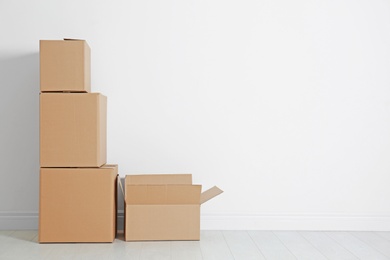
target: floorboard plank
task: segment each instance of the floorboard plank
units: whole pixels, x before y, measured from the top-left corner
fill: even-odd
[[[120,254],[120,252],[115,250],[115,247],[113,243],[80,243],[82,244],[78,244],[78,247],[74,250],[76,250],[77,258],[82,259],[98,259],[96,260],[112,259]]]
[[[359,259],[346,249],[344,248],[328,236],[321,232],[303,231],[299,232],[299,234],[300,234],[311,244],[318,250],[326,257],[329,259],[350,260],[355,260]]]
[[[264,260],[266,259],[261,253],[252,239],[249,235],[247,231],[221,231],[226,241],[235,260]]]
[[[295,260],[296,258],[288,249],[277,237],[272,231],[248,231],[248,233],[254,242],[266,259],[273,260],[281,260],[279,259],[288,260]]]
[[[381,231],[382,232],[375,232],[376,234],[390,241],[390,232],[386,231],[385,232]]]
[[[388,258],[375,249],[370,246],[354,236],[347,232],[325,232],[325,234],[329,236],[346,249],[352,253],[360,259],[375,260],[388,260]]]
[[[297,232],[293,231],[276,231],[274,233],[297,259],[306,259],[313,260],[311,259],[322,260],[326,260],[326,257],[312,245]]]
[[[131,259],[138,260],[141,258],[142,250],[142,242],[126,242],[121,240],[121,243],[118,243],[117,246],[119,249],[123,250],[123,254],[127,259]]]
[[[171,255],[171,242],[169,241],[152,241],[148,242],[139,242],[142,243],[142,247],[141,254],[139,259],[142,260],[161,260],[170,259]]]
[[[14,232],[13,230],[0,230],[0,237],[3,236],[8,236]]]
[[[19,230],[12,232],[9,236],[20,240],[31,241],[38,235],[38,231],[34,230]]]
[[[234,259],[234,258],[223,236],[221,231],[201,231],[200,246],[201,251],[203,259],[206,260],[218,260],[222,259],[225,260]]]
[[[27,235],[18,233],[20,234],[15,234],[15,237],[10,236],[9,239],[0,243],[0,248],[5,245],[5,250],[0,250],[0,259],[57,259],[65,257],[74,258],[80,255],[78,248],[79,248],[79,244],[74,243],[72,244],[40,244],[37,242],[27,240],[31,236]]]
[[[390,258],[390,241],[378,235],[373,232],[348,232],[377,250],[383,254]]]
[[[203,259],[202,257],[202,253],[200,247],[200,242],[198,241],[172,241],[171,244],[171,260],[184,260],[182,259],[191,260],[199,260]]]

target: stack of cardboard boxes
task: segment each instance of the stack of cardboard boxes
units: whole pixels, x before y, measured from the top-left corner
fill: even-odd
[[[90,49],[86,41],[65,39],[63,40],[40,40],[40,173],[39,243],[55,242],[111,242],[115,239],[116,229],[116,207],[117,165],[106,165],[106,124],[107,98],[100,93],[91,93],[90,58]]]
[[[39,243],[68,242],[113,242],[116,234],[116,191],[118,176],[117,165],[106,165],[106,120],[107,98],[99,93],[91,93],[90,72],[90,49],[86,41],[65,39],[63,40],[40,40],[40,194],[39,225]],[[200,205],[223,192],[215,186],[201,194],[201,185],[192,184],[192,174],[152,174],[150,175],[127,175],[125,181],[125,222],[124,228],[126,241],[155,240],[200,240]]]

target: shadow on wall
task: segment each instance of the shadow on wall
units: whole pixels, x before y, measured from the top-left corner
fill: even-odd
[[[1,165],[0,176],[0,213],[11,214],[13,212],[38,212],[39,178],[39,53],[35,53],[17,56],[5,56],[0,53],[0,85],[1,89],[0,102],[0,116],[1,120],[0,135],[0,161]]]

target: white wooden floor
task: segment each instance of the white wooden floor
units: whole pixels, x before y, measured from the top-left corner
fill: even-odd
[[[278,260],[299,259],[319,260],[324,259],[362,259],[366,260],[385,259],[390,259],[390,232],[312,232],[290,231],[201,231],[201,241],[144,242],[124,242],[120,236],[114,243],[100,244],[37,244],[37,231],[0,231],[0,259],[100,259],[154,259],[159,260],[168,259],[177,260],[204,259],[216,259],[220,260],[237,259],[247,260],[256,259],[274,259]]]

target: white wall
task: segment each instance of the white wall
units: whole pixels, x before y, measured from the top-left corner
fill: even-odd
[[[108,96],[108,161],[119,164],[121,176],[131,173],[193,173],[195,182],[207,188],[215,184],[224,189],[225,193],[202,206],[202,229],[325,229],[390,230],[390,2],[377,0],[298,1],[278,0],[271,1],[193,0],[98,1],[86,0],[50,1],[38,0],[4,1],[0,2],[0,112],[1,117],[0,140],[0,228],[36,227],[38,204],[38,145],[39,39],[82,38],[87,40],[92,50],[92,89]]]

